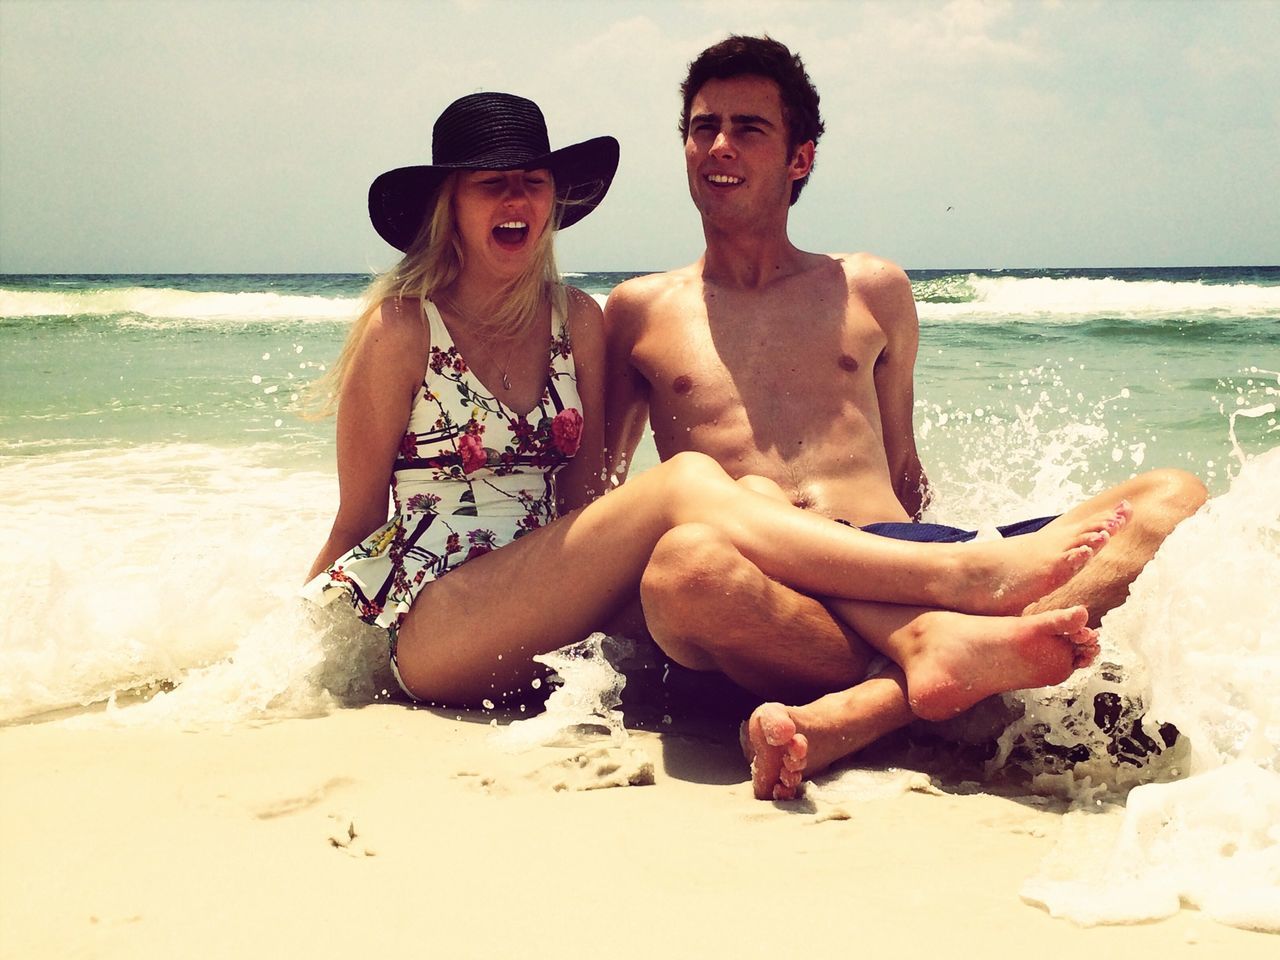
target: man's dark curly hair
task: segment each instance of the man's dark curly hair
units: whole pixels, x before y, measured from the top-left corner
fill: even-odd
[[[819,96],[811,81],[799,56],[794,54],[784,45],[770,38],[733,35],[702,52],[689,66],[687,75],[681,86],[683,109],[680,122],[681,139],[687,139],[692,99],[706,82],[713,79],[726,79],[744,75],[754,75],[773,80],[779,88],[784,122],[787,126],[789,155],[807,141],[817,142],[824,130],[819,111]],[[808,179],[807,175],[792,183],[791,205],[795,203]]]

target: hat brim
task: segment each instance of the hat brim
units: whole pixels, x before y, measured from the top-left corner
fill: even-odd
[[[392,246],[404,252],[412,245],[441,184],[449,174],[461,170],[490,169],[548,169],[555,179],[561,230],[571,226],[585,217],[601,202],[611,185],[619,160],[619,144],[612,136],[603,136],[580,142],[540,156],[516,160],[496,160],[490,165],[419,165],[393,169],[376,178],[370,188],[368,199],[370,219],[378,234]]]

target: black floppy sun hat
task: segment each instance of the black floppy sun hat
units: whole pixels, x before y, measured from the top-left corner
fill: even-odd
[[[613,136],[596,137],[552,152],[543,114],[533,101],[507,93],[486,92],[467,95],[451,103],[434,123],[432,138],[432,164],[396,168],[377,177],[369,189],[369,217],[380,236],[397,249],[405,252],[417,236],[438,187],[451,172],[462,170],[548,169],[554,178],[558,202],[562,207],[560,229],[571,226],[592,211],[604,197],[616,172],[620,148]]]

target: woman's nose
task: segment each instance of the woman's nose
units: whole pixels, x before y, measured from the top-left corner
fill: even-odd
[[[507,184],[507,188],[504,195],[504,200],[509,203],[516,202],[523,200],[528,196],[529,191],[527,186],[524,181],[523,175],[519,175],[521,176],[508,178]]]

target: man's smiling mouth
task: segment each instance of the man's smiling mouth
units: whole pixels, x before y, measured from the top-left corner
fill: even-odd
[[[733,176],[725,174],[708,174],[705,178],[708,182],[719,185],[737,185],[744,182],[743,178]]]

